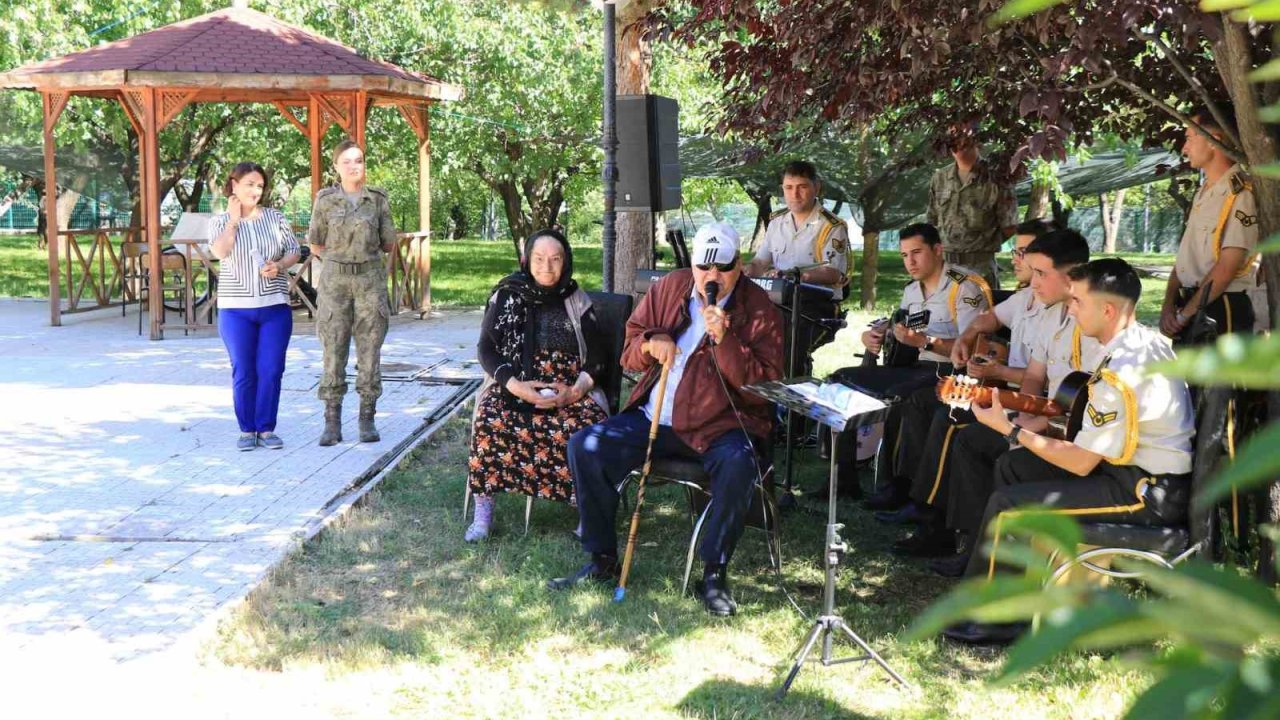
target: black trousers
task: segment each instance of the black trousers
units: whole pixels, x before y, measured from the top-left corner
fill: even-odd
[[[835,303],[806,301],[801,300],[800,317],[795,334],[798,350],[794,359],[794,369],[790,366],[792,347],[791,309],[789,305],[779,306],[784,322],[784,363],[784,368],[791,368],[790,377],[809,375],[812,369],[812,352],[831,341],[834,336],[834,331],[823,326],[816,321],[841,317],[841,306]]]
[[[995,478],[994,469],[998,460],[1010,450],[1007,440],[997,432],[975,421],[952,434],[950,452],[950,468],[945,482],[949,488],[946,514],[948,527],[973,534],[980,528],[986,507],[994,488]]]
[[[923,443],[912,453],[919,458],[911,478],[912,482],[910,497],[919,504],[941,509],[939,520],[945,519],[952,488],[950,468],[952,452],[957,433],[976,421],[971,412],[944,406],[933,397],[933,408]]]
[[[883,397],[902,399],[891,406],[885,424],[882,442],[877,458],[878,466],[885,477],[890,478],[904,495],[911,482],[904,459],[918,452],[918,445],[914,449],[903,446],[899,430],[902,425],[903,408],[915,393],[928,388],[930,393],[939,376],[950,374],[951,364],[923,361],[909,367],[849,367],[836,371],[828,379]],[[838,474],[841,485],[857,482],[856,468],[857,438],[852,428],[847,428],[838,438]],[[923,432],[916,436],[923,441]]]
[[[1205,314],[1216,322],[1218,335],[1237,333],[1252,334],[1256,318],[1252,303],[1247,293],[1238,291],[1224,293],[1206,307]],[[1194,329],[1190,324],[1173,341],[1175,346],[1191,346],[1203,343],[1203,339],[1189,336]],[[1189,298],[1196,288],[1184,288],[1180,297]],[[1196,308],[1184,308],[1184,313],[1194,312]]]
[[[1025,448],[1016,448],[1004,454],[995,465],[994,490],[983,514],[981,540],[993,533],[993,547],[990,556],[980,552],[972,553],[966,575],[993,575],[996,569],[1001,539],[1000,523],[1018,508],[1033,505],[1049,506],[1050,511],[1068,515],[1085,522],[1118,522],[1157,526],[1177,525],[1186,521],[1191,485],[1189,475],[1154,475],[1137,466],[1100,463],[1089,475],[1082,477],[1047,462]]]
[[[574,480],[582,530],[582,547],[587,552],[618,556],[616,518],[619,501],[618,486],[629,473],[643,465],[647,447],[650,422],[642,410],[635,409],[618,414],[601,423],[578,431],[569,440],[568,461]],[[756,442],[740,430],[730,430],[713,440],[705,453],[700,455],[681,440],[669,426],[662,425],[653,446],[653,457],[676,456],[700,460],[709,477],[712,506],[703,530],[699,553],[705,563],[725,565],[730,561],[743,530],[753,497],[752,493],[760,472],[754,449]]]

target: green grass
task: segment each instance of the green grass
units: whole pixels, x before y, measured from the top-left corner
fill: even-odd
[[[36,245],[36,235],[0,235],[0,297],[25,297],[48,298],[48,268],[47,251],[38,249]]]
[[[683,495],[672,488],[653,489],[646,498],[634,571],[625,603],[614,604],[607,589],[582,589],[560,594],[543,589],[547,578],[573,571],[584,559],[569,534],[577,519],[570,507],[536,502],[529,535],[522,535],[523,497],[499,498],[496,533],[486,544],[466,545],[460,513],[467,445],[466,423],[459,418],[438,432],[345,518],[290,557],[229,621],[207,649],[210,661],[280,674],[286,683],[329,687],[328,696],[359,692],[360,703],[346,703],[344,717],[582,718],[1115,718],[1150,680],[1118,659],[1094,654],[1074,655],[1011,686],[995,689],[985,684],[1004,657],[1000,651],[962,648],[933,640],[903,646],[896,640],[914,617],[950,585],[917,562],[900,561],[886,551],[897,534],[848,502],[841,508],[849,549],[840,579],[837,611],[917,688],[900,691],[873,665],[808,666],[784,704],[774,704],[771,697],[809,623],[790,606],[768,566],[761,532],[748,529],[731,568],[741,614],[731,619],[712,619],[677,589],[689,530]],[[783,582],[803,610],[811,614],[820,606],[822,576],[819,560],[825,514],[810,500],[785,517]],[[802,464],[797,475],[802,487],[813,487],[826,475],[817,459]]]

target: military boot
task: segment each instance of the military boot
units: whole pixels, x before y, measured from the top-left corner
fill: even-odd
[[[380,436],[375,426],[374,420],[376,413],[376,400],[362,398],[359,414],[359,436],[360,442],[369,443],[380,441]]]
[[[342,441],[341,424],[341,400],[336,401],[327,401],[325,405],[325,426],[319,441],[319,446],[332,446]]]

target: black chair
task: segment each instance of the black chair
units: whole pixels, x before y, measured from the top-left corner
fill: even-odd
[[[605,393],[609,414],[617,414],[621,401],[621,383],[623,375],[620,365],[622,352],[625,342],[625,324],[631,313],[633,302],[631,295],[594,291],[588,293],[600,332],[608,333],[607,355],[603,362],[608,371],[604,378],[596,378],[597,384]],[[528,495],[526,502],[524,532],[528,532],[534,498]],[[466,519],[472,496],[469,482],[464,491],[464,505],[462,517]],[[479,400],[478,396],[472,418],[473,427]]]
[[[997,305],[1015,294],[1017,290],[1001,289],[992,289],[993,306]]]
[[[1142,573],[1118,571],[1095,563],[1101,558],[1120,557],[1138,558],[1168,569],[1196,555],[1210,550],[1217,532],[1216,509],[1198,510],[1193,506],[1186,526],[1160,527],[1121,523],[1082,523],[1083,543],[1096,547],[1066,561],[1052,573],[1045,585],[1054,585],[1073,568],[1082,567],[1092,572],[1114,578],[1139,578]],[[1228,387],[1206,387],[1194,392],[1196,412],[1196,434],[1194,446],[1191,498],[1195,498],[1218,469],[1226,448],[1228,403],[1235,391]]]
[[[686,559],[681,590],[682,594],[686,592],[696,550],[704,524],[714,499],[710,492],[710,479],[699,461],[691,458],[658,458],[653,459],[647,486],[674,484],[684,487],[689,501],[690,518],[693,523]],[[761,476],[755,484],[752,504],[746,519],[746,526],[763,530],[766,535],[766,544],[771,567],[776,570],[781,568],[781,552],[779,518],[775,499],[772,457],[772,445],[757,438],[751,438],[759,456]],[[638,481],[640,471],[635,471],[618,488],[619,495],[623,494],[627,485]]]

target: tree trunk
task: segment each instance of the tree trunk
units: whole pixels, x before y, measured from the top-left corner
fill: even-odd
[[[620,6],[617,17],[616,59],[617,94],[622,95],[645,94],[650,91],[652,52],[642,21],[655,3],[647,1],[636,1]],[[615,226],[617,235],[613,271],[615,293],[633,294],[636,270],[652,268],[654,251],[653,212],[642,211],[638,212],[618,212]]]
[[[746,186],[742,186],[744,190],[755,203],[756,211],[755,226],[753,230],[750,246],[753,253],[757,251],[763,241],[772,212],[771,199],[771,193],[766,190],[749,190]]]
[[[878,231],[863,231],[863,239],[860,305],[863,310],[872,310],[876,300],[876,281],[878,273]]]
[[[1114,201],[1105,193],[1099,194],[1100,210],[1100,216],[1104,233],[1104,243],[1103,252],[1107,254],[1114,254],[1117,248],[1119,227],[1123,212],[1124,188],[1116,191]]]
[[[1250,166],[1255,168],[1275,161],[1277,156],[1275,143],[1259,118],[1259,102],[1256,93],[1258,86],[1249,80],[1248,75],[1255,65],[1250,48],[1250,39],[1243,25],[1228,20],[1225,13],[1222,17],[1223,35],[1214,45],[1214,59],[1234,106],[1242,148]],[[1253,181],[1258,213],[1260,238],[1269,238],[1280,226],[1280,182],[1264,175],[1254,174]],[[1263,255],[1262,274],[1266,283],[1273,328],[1280,327],[1280,254]],[[1276,581],[1275,546],[1264,535],[1261,539],[1257,573],[1271,584]],[[1280,487],[1273,483],[1268,492],[1268,501],[1262,512],[1264,522],[1273,523],[1280,519]],[[1269,394],[1268,411],[1270,422],[1280,422],[1280,393],[1273,392]]]
[[[1051,194],[1051,186],[1047,183],[1036,182],[1032,185],[1024,220],[1027,221],[1046,218],[1051,214],[1050,200]]]

